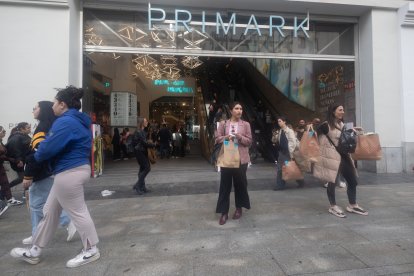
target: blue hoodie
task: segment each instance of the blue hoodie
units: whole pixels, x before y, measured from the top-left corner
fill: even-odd
[[[89,116],[74,109],[70,109],[56,119],[47,135],[46,139],[40,143],[37,151],[34,156],[37,162],[41,162],[47,160],[51,160],[52,169],[54,174],[90,163],[90,159],[92,143],[92,134],[90,129],[91,121]]]

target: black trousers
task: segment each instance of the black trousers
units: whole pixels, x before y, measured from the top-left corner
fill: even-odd
[[[216,213],[226,214],[229,212],[230,202],[230,195],[233,184],[234,188],[235,202],[236,208],[243,208],[250,209],[250,203],[249,196],[247,190],[247,180],[246,173],[248,164],[241,164],[239,168],[221,168],[221,174],[219,195],[216,209]]]
[[[121,155],[121,148],[119,144],[114,144],[113,147],[113,158],[114,160],[119,159],[120,159]]]
[[[348,200],[350,204],[356,204],[356,186],[358,185],[357,180],[352,162],[349,156],[341,156],[341,162],[339,168],[337,179],[340,174],[344,177],[347,183],[347,190]],[[328,198],[331,205],[336,205],[335,192],[336,183],[328,182],[327,192]]]
[[[138,176],[138,180],[136,184],[137,189],[142,190],[145,188],[145,177],[147,176],[151,169],[149,160],[147,152],[140,151],[136,151],[135,153],[136,159],[140,167],[139,169]]]

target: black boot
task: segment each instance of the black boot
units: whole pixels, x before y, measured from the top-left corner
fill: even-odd
[[[140,187],[138,183],[136,183],[133,187],[133,188],[136,192],[138,195],[143,195],[144,193]]]

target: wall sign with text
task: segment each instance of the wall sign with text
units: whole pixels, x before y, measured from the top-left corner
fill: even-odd
[[[137,97],[135,94],[128,92],[111,92],[111,107],[110,105],[111,112],[111,126],[130,126],[135,127],[137,123]]]

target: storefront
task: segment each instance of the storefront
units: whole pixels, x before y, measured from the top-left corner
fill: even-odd
[[[128,91],[136,94],[140,103],[138,107],[141,116],[148,116],[150,112],[149,104],[157,97],[169,96],[172,91],[178,91],[184,99],[190,95],[181,92],[196,89],[190,73],[177,76],[170,60],[163,64],[168,70],[169,81],[187,78],[186,89],[172,87],[170,91],[160,91],[153,97],[138,92],[148,86],[145,82],[141,87],[131,80],[130,70],[116,62],[118,56],[128,56],[123,62],[130,64],[132,58],[137,59],[133,66],[144,68],[145,73],[151,76],[152,85],[156,85],[154,81],[161,79],[156,68],[149,68],[142,57],[156,55],[173,56],[181,62],[187,62],[190,67],[198,62],[197,57],[245,57],[276,87],[289,99],[311,110],[322,112],[334,101],[340,101],[345,104],[348,116],[346,120],[380,134],[384,158],[377,162],[363,162],[362,169],[378,172],[413,172],[414,160],[414,124],[408,119],[414,117],[414,85],[410,80],[414,72],[410,65],[414,63],[414,24],[413,20],[414,4],[407,1],[371,1],[370,5],[356,4],[352,1],[273,1],[263,0],[255,1],[254,9],[249,1],[214,1],[207,7],[203,1],[177,1],[173,4],[169,1],[148,2],[140,1],[67,1],[63,0],[47,1],[0,1],[0,11],[2,58],[0,91],[1,95],[1,109],[0,124],[10,130],[18,121],[29,121],[32,106],[39,100],[52,99],[55,93],[54,88],[71,84],[85,87],[85,59],[96,54],[105,55],[113,66],[102,70],[110,71],[114,67],[118,67],[116,81],[113,75],[108,82],[104,78],[112,73],[96,77],[99,83],[113,91]]]

